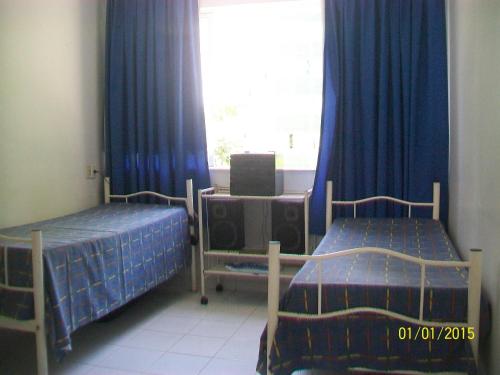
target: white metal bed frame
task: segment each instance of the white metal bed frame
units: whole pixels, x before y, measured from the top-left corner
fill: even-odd
[[[153,196],[167,201],[169,205],[173,202],[182,202],[185,204],[190,222],[189,227],[189,233],[192,238],[195,234],[195,219],[194,212],[193,189],[193,184],[192,179],[186,180],[186,197],[173,197],[150,191],[144,191],[123,195],[110,195],[110,177],[104,177],[104,194],[105,204],[110,203],[111,199],[123,199],[127,204],[130,197],[131,198],[142,196]],[[196,289],[196,244],[191,243],[191,288],[194,293]]]
[[[21,287],[9,285],[8,254],[9,246],[4,246],[4,270],[0,270],[4,272],[5,277],[3,283],[0,283],[0,288],[13,291],[33,293],[34,299],[34,318],[31,320],[19,320],[0,315],[0,328],[4,328],[14,330],[34,333],[36,337],[37,373],[40,375],[48,375],[48,364],[46,335],[45,318],[44,287],[43,264],[43,243],[41,230],[33,230],[31,234],[31,238],[23,238],[6,236],[0,234],[0,240],[10,243],[20,243],[31,244],[32,252],[32,257],[33,287]],[[191,179],[186,180],[186,197],[173,197],[149,191],[143,191],[126,195],[110,195],[110,181],[109,177],[104,177],[104,198],[105,204],[110,203],[111,199],[124,199],[127,203],[129,198],[145,195],[154,196],[166,200],[169,205],[172,202],[184,202],[186,206],[191,221],[190,226],[190,235],[194,235],[194,214],[193,191],[193,184]],[[191,245],[191,286],[193,291],[196,291],[195,252],[195,245]]]
[[[267,341],[267,373],[270,375],[270,355],[279,317],[312,320],[337,317],[360,313],[374,313],[401,320],[401,321],[431,327],[474,327],[474,337],[471,341],[472,350],[477,365],[479,357],[478,353],[481,285],[481,268],[482,252],[478,249],[472,249],[469,254],[469,261],[446,261],[428,260],[408,255],[392,250],[373,247],[354,248],[328,254],[314,255],[292,255],[280,254],[280,243],[272,240],[269,245],[268,310]],[[368,307],[351,308],[333,312],[322,313],[322,262],[329,259],[358,254],[371,253],[390,256],[420,265],[420,292],[419,315],[418,319],[413,317],[378,308]],[[425,320],[423,316],[426,266],[443,267],[455,267],[468,268],[469,274],[467,322],[437,322]],[[318,281],[317,286],[317,313],[308,314],[279,311],[280,261],[315,261]],[[433,207],[433,220],[439,220],[440,188],[439,182],[433,184],[433,203],[412,202],[385,196],[379,196],[353,201],[332,201],[332,181],[327,181],[326,200],[326,225],[327,231],[332,223],[332,204],[343,205],[352,205],[354,209],[354,217],[356,217],[356,205],[379,200],[387,200],[409,206],[409,212],[408,217],[411,217],[411,207]],[[405,371],[405,373],[421,373],[417,372]]]
[[[13,291],[26,292],[33,293],[34,301],[34,319],[30,320],[18,320],[0,315],[0,327],[19,331],[35,333],[36,339],[37,367],[38,374],[43,375],[48,374],[47,348],[46,343],[45,312],[43,278],[43,260],[42,251],[43,247],[42,232],[34,229],[31,233],[31,238],[8,237],[0,234],[0,239],[7,242],[31,244],[32,252],[32,261],[33,283],[33,287],[18,287],[9,285],[8,260],[8,246],[4,246],[4,283],[0,283],[0,288]]]

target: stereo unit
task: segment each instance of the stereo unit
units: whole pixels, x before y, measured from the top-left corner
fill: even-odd
[[[276,170],[276,153],[255,154],[246,153],[244,154],[232,154],[230,160],[230,195],[257,196],[270,196],[281,195],[283,192],[283,170]]]
[[[209,243],[211,249],[230,250],[237,250],[242,249],[245,245],[244,222],[244,216],[243,203],[240,199],[224,198],[209,199],[207,207],[208,211]]]
[[[272,240],[280,241],[281,252],[286,253],[303,254],[305,249],[305,232],[304,209],[304,203],[302,199],[278,199],[272,201]]]

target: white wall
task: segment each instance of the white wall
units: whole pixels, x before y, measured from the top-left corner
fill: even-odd
[[[500,374],[500,67],[500,1],[487,1],[454,0],[449,2],[450,52],[450,120],[451,124],[450,187],[450,231],[452,238],[463,254],[467,254],[467,250],[475,247],[483,249],[483,283],[493,305],[493,330],[489,346],[483,351],[483,359],[487,364],[486,374]]]
[[[100,180],[86,180],[85,165],[91,163],[100,165],[102,136],[102,110],[104,1],[94,0],[0,0],[0,227],[20,224],[73,212],[94,205],[100,201]]]

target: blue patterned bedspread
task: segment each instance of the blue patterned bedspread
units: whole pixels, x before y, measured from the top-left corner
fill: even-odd
[[[360,313],[348,316],[310,321],[280,317],[271,354],[271,368],[275,374],[288,374],[297,369],[308,368],[326,369],[342,373],[349,368],[365,368],[383,371],[413,370],[426,372],[455,371],[474,374],[476,369],[470,345],[466,340],[422,340],[402,340],[397,336],[401,327],[411,327],[413,334],[417,332],[419,326],[371,313]],[[418,318],[420,293],[420,265],[379,254],[359,254],[333,259],[323,263],[322,280],[323,284],[322,301],[323,313],[358,307],[374,307],[388,310]],[[443,260],[461,260],[440,222],[428,219],[417,219],[337,218],[313,254],[324,254],[359,247],[381,247],[426,259]],[[426,267],[424,306],[424,319],[434,321],[467,321],[467,269]],[[317,312],[317,271],[315,262],[307,262],[295,276],[280,303],[280,310],[303,313]],[[266,371],[266,331],[263,332],[257,370],[263,375]]]
[[[138,204],[113,203],[93,208],[71,215],[27,225],[0,230],[1,234],[19,237],[30,237],[32,229],[42,229],[45,280],[47,324],[52,345],[59,351],[71,351],[70,334],[80,327],[100,318],[170,278],[186,265],[190,257],[188,218],[185,208],[151,204]],[[32,286],[31,251],[28,245],[9,243],[8,261],[9,271],[9,284],[13,286]],[[33,318],[33,298],[31,293],[8,291],[0,288],[0,315],[25,320]],[[4,282],[4,249],[5,243],[0,242],[0,282]]]

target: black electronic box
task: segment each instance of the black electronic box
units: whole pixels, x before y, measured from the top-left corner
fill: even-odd
[[[243,153],[241,154],[232,154],[230,158],[230,194],[244,196],[274,196],[283,194],[283,171],[276,168],[277,157],[275,153]]]

